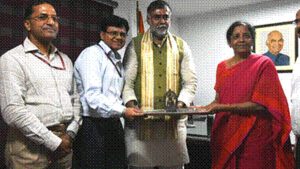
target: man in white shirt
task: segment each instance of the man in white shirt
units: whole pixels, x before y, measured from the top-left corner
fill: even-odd
[[[46,1],[33,1],[25,11],[24,20],[24,25],[28,33],[27,37],[22,44],[10,50],[0,57],[0,95],[1,111],[3,119],[9,126],[5,155],[7,167],[15,169],[34,168],[71,168],[72,160],[72,140],[77,132],[81,119],[79,115],[80,109],[79,97],[76,90],[75,80],[73,78],[73,66],[71,60],[63,53],[59,51],[51,42],[57,37],[59,26],[59,18],[52,4]]]
[[[296,150],[296,163],[297,169],[299,169],[300,167],[300,61],[299,57],[298,57],[295,64],[294,65],[293,69],[292,82],[291,96],[292,110],[291,114],[292,113],[291,117],[292,119],[292,123],[293,131],[297,139]],[[300,37],[300,8],[296,14],[296,18],[295,21],[294,21],[297,26],[296,27],[296,32],[299,39]]]
[[[142,115],[138,109],[134,108],[126,108],[122,103],[121,95],[124,82],[124,72],[121,57],[117,51],[125,45],[126,36],[129,29],[128,22],[124,19],[114,15],[103,19],[100,25],[100,42],[83,50],[75,62],[75,76],[83,109],[82,117],[83,123],[76,139],[76,149],[79,148],[78,157],[76,152],[76,167],[83,169],[123,169],[127,168],[125,152],[124,133],[119,117],[124,117],[129,118],[133,116]]]

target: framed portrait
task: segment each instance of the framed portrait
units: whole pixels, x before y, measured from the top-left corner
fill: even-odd
[[[287,21],[289,22],[284,22],[271,24],[261,25],[255,26],[255,31],[256,35],[255,36],[254,49],[255,53],[263,54],[267,57],[271,58],[278,72],[291,72],[294,64],[298,55],[298,43],[295,28],[295,26],[292,21]]]

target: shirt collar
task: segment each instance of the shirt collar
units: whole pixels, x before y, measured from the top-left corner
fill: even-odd
[[[27,36],[23,43],[23,45],[25,53],[32,52],[37,52],[35,51],[39,52],[39,50],[36,45],[33,44]],[[54,53],[58,52],[58,50],[55,46],[51,44],[51,50],[52,48],[51,54]]]
[[[105,42],[101,40],[99,43],[99,44],[104,51],[106,55],[107,54],[109,57],[113,57],[112,58],[117,60],[115,61],[120,61],[121,59],[121,57],[119,53],[117,52],[113,52],[110,47],[106,44],[105,43]]]

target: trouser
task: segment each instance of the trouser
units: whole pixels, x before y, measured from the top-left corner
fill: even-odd
[[[8,134],[6,147],[5,148],[5,152],[6,164],[8,168],[13,169],[46,169],[44,168],[51,169],[70,169],[72,164],[72,153],[71,153],[64,157],[55,161],[53,161],[51,157],[53,156],[52,152],[42,145],[38,145],[33,142],[27,138],[19,131],[15,129],[10,129]],[[58,135],[62,133],[53,132]]]
[[[125,154],[125,150],[124,131],[121,122],[119,118],[99,118],[83,117],[83,122],[73,145],[74,149],[74,158],[73,160],[74,168],[79,169],[123,169],[127,168],[126,158]]]
[[[176,166],[171,166],[165,167],[161,166],[157,167],[138,167],[130,166],[129,169],[184,169],[184,166],[182,165],[178,165]]]

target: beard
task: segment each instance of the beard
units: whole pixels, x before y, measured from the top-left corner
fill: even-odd
[[[153,27],[152,26],[151,31],[153,35],[154,36],[158,38],[162,38],[166,36],[168,31],[168,26],[166,25],[158,25],[160,26]]]

